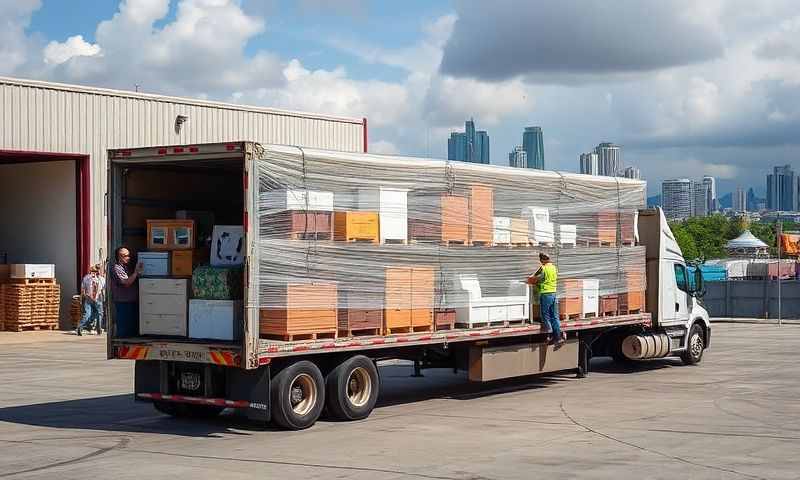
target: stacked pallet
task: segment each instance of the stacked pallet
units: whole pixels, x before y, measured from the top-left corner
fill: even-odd
[[[58,328],[60,296],[60,286],[52,280],[52,282],[22,283],[14,283],[2,285],[2,295],[5,313],[5,319],[4,326],[6,330],[14,331],[35,330],[53,330]]]
[[[270,286],[266,291],[268,303],[276,306],[260,309],[260,333],[262,337],[287,341],[306,339],[336,338],[338,332],[337,309],[337,285],[330,283],[289,283],[285,285]]]
[[[81,301],[81,295],[74,295],[71,300],[70,311],[70,319],[71,325],[73,329],[77,329],[80,322],[82,316]]]

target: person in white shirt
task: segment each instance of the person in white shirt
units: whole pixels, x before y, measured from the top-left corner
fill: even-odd
[[[80,322],[76,331],[77,335],[82,335],[82,330],[91,331],[92,324],[96,322],[97,334],[101,333],[102,311],[102,305],[104,282],[100,276],[100,265],[95,265],[90,268],[89,273],[83,277],[81,284],[82,317]]]

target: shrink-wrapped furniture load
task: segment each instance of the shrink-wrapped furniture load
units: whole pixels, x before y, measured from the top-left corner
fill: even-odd
[[[325,334],[327,327],[339,335],[394,334],[452,328],[472,328],[531,321],[530,299],[536,297],[524,280],[540,267],[538,253],[546,253],[558,268],[561,287],[556,295],[580,318],[616,314],[624,307],[635,311],[636,295],[619,296],[645,290],[645,248],[635,244],[635,214],[645,203],[645,182],[635,180],[396,156],[349,153],[270,145],[258,150],[251,172],[257,179],[255,196],[258,200],[247,235],[251,235],[254,247],[247,255],[248,285],[247,307],[261,311],[261,334],[271,339],[288,337],[289,326],[277,334],[272,321],[279,315],[289,325],[294,311],[324,310],[328,324],[312,327]],[[297,236],[291,222],[275,222],[273,216],[286,205],[268,200],[286,191],[331,192],[333,201],[334,235]],[[310,293],[317,287],[327,292],[327,303],[312,308],[292,300],[296,287]],[[398,223],[404,209],[407,226],[405,233]]]

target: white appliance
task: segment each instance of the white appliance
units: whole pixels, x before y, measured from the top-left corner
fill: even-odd
[[[170,275],[169,260],[170,256],[170,252],[140,252],[137,257],[138,262],[142,263],[143,267],[142,277],[165,277]]]
[[[258,208],[263,211],[279,211],[292,210],[315,211],[333,211],[334,207],[334,196],[333,192],[319,191],[299,189],[277,189],[263,193],[260,198],[261,202],[267,202]]]
[[[189,304],[189,338],[210,339],[233,341],[241,339],[243,330],[243,302],[231,300],[212,300],[190,299]]]
[[[210,264],[213,266],[231,266],[242,265],[245,253],[244,236],[243,226],[219,225],[215,225],[213,230],[210,257]]]
[[[55,278],[55,264],[10,264],[10,278],[22,279],[29,278],[27,279],[44,278]]]
[[[143,335],[187,336],[187,319],[188,279],[172,279],[140,278],[139,283],[139,332]]]
[[[356,209],[362,211],[377,211],[379,215],[379,230],[380,242],[385,244],[387,240],[406,242],[408,235],[408,189],[381,187],[374,188],[359,188],[356,195]]]
[[[555,229],[554,225],[550,220],[549,210],[544,207],[529,206],[522,209],[522,216],[528,220],[529,231],[528,235],[531,242],[536,246],[544,244],[551,245],[555,243]]]
[[[494,244],[511,244],[511,219],[508,217],[493,217],[493,224],[494,228],[493,233],[493,240]]]

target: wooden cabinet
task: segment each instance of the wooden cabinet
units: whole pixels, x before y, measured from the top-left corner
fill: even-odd
[[[272,306],[261,308],[260,313],[260,335],[270,337],[277,337],[283,340],[295,340],[299,337],[307,338],[336,337],[338,324],[337,319],[337,286],[332,283],[291,283],[280,286],[265,286],[261,288]]]
[[[408,189],[379,187],[377,188],[363,188],[358,190],[357,201],[357,209],[365,211],[377,211],[379,215],[379,230],[381,243],[394,242],[406,243],[408,236]]]
[[[334,212],[334,238],[338,241],[369,241],[373,243],[380,243],[379,220],[378,213],[374,212],[350,211]]]
[[[195,242],[195,227],[194,220],[168,219],[162,220],[147,220],[147,246],[148,250],[169,250],[190,249],[194,248]]]
[[[443,194],[427,195],[422,194],[409,199],[409,233],[412,240],[448,243],[467,243],[469,239],[469,202],[466,197]]]
[[[491,244],[493,240],[493,227],[494,199],[493,190],[489,187],[474,185],[469,188],[469,241],[473,244]]]
[[[296,239],[308,239],[331,240],[333,236],[332,212],[284,211],[263,216],[260,227],[262,237],[274,237]]]
[[[420,331],[431,330],[433,323],[434,283],[435,269],[431,267],[419,266],[403,266],[401,267],[387,267],[385,271],[385,291],[384,314],[385,328],[387,334],[399,332]]]
[[[147,335],[187,336],[188,283],[188,279],[166,279],[140,278],[139,283],[139,334]]]
[[[171,275],[175,277],[191,277],[195,266],[199,265],[203,261],[209,258],[209,249],[194,249],[192,250],[175,250],[171,252]]]

